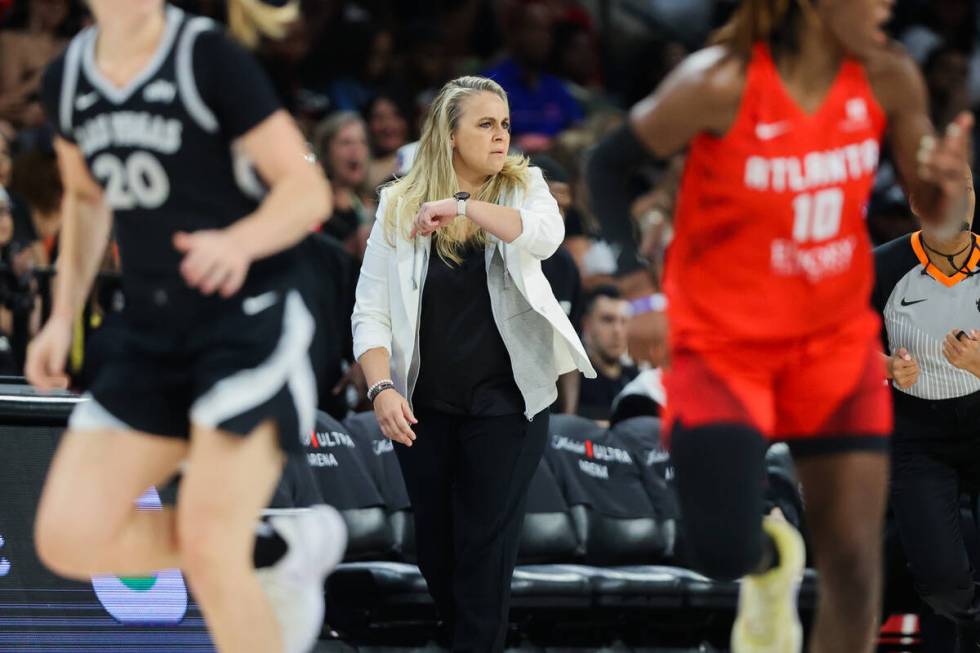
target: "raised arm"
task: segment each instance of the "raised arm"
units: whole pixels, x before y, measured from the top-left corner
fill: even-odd
[[[968,147],[974,117],[964,112],[939,136],[930,118],[925,82],[915,62],[898,46],[894,46],[868,63],[869,78],[877,98],[885,111],[888,119],[888,135],[900,177],[914,213],[924,221],[947,224],[954,230],[959,228],[965,214],[973,215],[972,179],[969,168]]]

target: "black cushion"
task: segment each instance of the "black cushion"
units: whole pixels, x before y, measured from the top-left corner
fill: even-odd
[[[416,564],[415,528],[413,515],[410,510],[402,510],[388,514],[388,518],[393,540],[393,552],[397,560]]]
[[[573,522],[568,510],[568,506],[547,463],[542,459],[532,479],[528,495],[527,512],[523,523],[518,558],[520,564],[527,564],[549,562],[569,561],[581,556],[585,551],[576,535]]]
[[[363,600],[393,602],[431,602],[424,579],[416,565],[395,562],[371,561],[369,562],[347,562],[340,564],[328,579],[328,591],[343,596],[356,603]]]
[[[541,609],[580,607],[587,607],[591,605],[592,590],[588,577],[579,571],[572,569],[563,569],[558,565],[522,565],[515,568],[511,585],[511,606],[517,608],[535,607]]]
[[[554,565],[561,570],[575,571],[589,578],[596,604],[600,606],[617,607],[638,607],[681,608],[684,600],[684,581],[686,570],[674,567],[657,566],[598,567],[575,565]]]

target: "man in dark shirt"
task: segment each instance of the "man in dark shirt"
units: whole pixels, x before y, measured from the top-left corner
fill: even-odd
[[[627,359],[628,329],[630,317],[630,303],[622,297],[618,289],[612,286],[600,286],[591,293],[586,303],[583,321],[583,340],[592,363],[598,374],[595,379],[581,378],[577,414],[591,419],[605,421],[609,419],[613,400],[627,384],[637,376],[639,370]]]

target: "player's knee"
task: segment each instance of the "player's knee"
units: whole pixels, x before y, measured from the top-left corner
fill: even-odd
[[[36,517],[34,533],[35,549],[39,559],[50,570],[64,577],[86,579],[98,571],[95,567],[95,562],[106,544],[106,537],[100,530],[100,522],[96,519],[89,519],[82,513],[52,505],[42,506]]]
[[[250,553],[243,544],[248,538],[236,538],[231,536],[230,529],[218,516],[210,515],[205,512],[183,511],[178,513],[178,546],[183,569],[187,574],[192,584],[199,588],[219,582],[222,576],[226,576],[232,567],[249,567]]]
[[[875,596],[880,578],[881,557],[879,552],[877,538],[869,542],[853,538],[843,537],[833,545],[820,552],[816,560],[821,577],[821,583],[827,592],[831,592],[841,600],[847,600],[857,605],[863,604]]]

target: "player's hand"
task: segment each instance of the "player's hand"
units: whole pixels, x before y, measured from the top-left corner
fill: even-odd
[[[416,437],[410,426],[418,423],[405,398],[394,389],[385,389],[374,398],[374,412],[384,435],[390,439],[410,447]]]
[[[25,365],[25,375],[29,383],[39,390],[66,389],[69,384],[69,377],[64,371],[72,339],[72,324],[70,320],[56,316],[52,316],[28,346]]]
[[[958,338],[959,330],[953,330],[946,335],[943,342],[943,354],[951,364],[956,367],[980,376],[980,333],[975,330]]]
[[[919,367],[917,363],[911,356],[906,348],[899,348],[893,355],[888,358],[887,367],[888,377],[894,380],[896,385],[902,389],[907,389],[916,383],[919,375]]]
[[[191,233],[181,232],[176,233],[173,238],[173,246],[184,255],[179,270],[189,286],[199,289],[202,294],[209,295],[218,292],[225,298],[232,296],[240,289],[245,280],[251,261],[230,235],[224,230],[203,230]]]
[[[942,137],[923,136],[917,154],[918,177],[932,187],[932,192],[926,192],[924,197],[918,197],[913,208],[915,213],[925,220],[935,223],[949,221],[957,228],[964,219],[968,205],[968,193],[972,191],[972,180],[969,169],[970,135],[975,121],[971,112],[962,112],[947,127]]]
[[[454,197],[442,200],[423,203],[414,219],[412,231],[410,237],[413,238],[417,235],[429,236],[439,229],[448,225],[457,217],[457,201]]]

